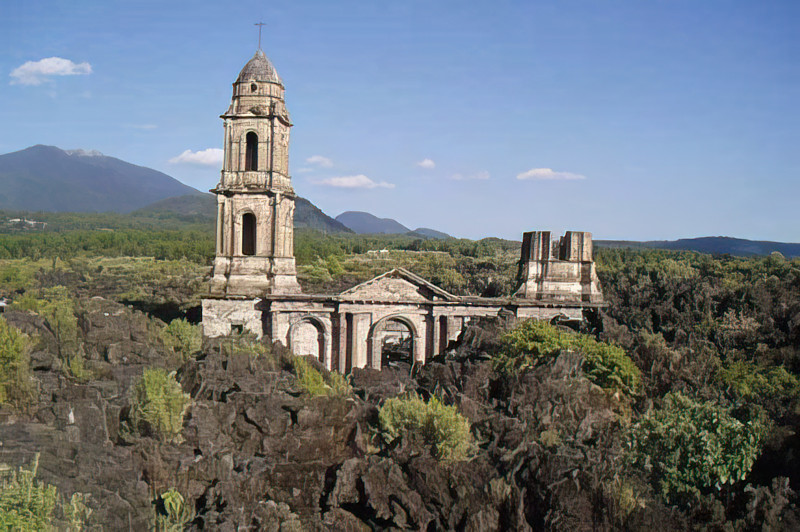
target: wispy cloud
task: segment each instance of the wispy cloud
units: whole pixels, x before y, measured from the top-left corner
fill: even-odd
[[[555,171],[549,168],[534,168],[515,176],[519,180],[582,180],[587,178],[583,175],[567,172]]]
[[[188,149],[179,155],[169,160],[170,163],[177,164],[191,164],[209,166],[221,166],[224,158],[224,153],[222,149],[216,148],[211,148],[194,152]]]
[[[314,155],[307,158],[305,163],[312,165],[323,168],[330,168],[334,166],[333,162],[330,158],[320,155]]]
[[[83,75],[87,75],[92,73],[92,67],[88,62],[76,63],[70,60],[58,57],[51,57],[35,61],[29,61],[14,69],[10,74],[12,79],[11,84],[30,85],[40,85],[54,76]]]
[[[426,158],[416,163],[416,166],[426,169],[432,169],[436,167],[436,163],[431,159],[430,158]]]
[[[486,180],[490,179],[490,173],[486,170],[470,174],[464,174],[458,173],[451,175],[450,179],[459,181],[470,180]]]
[[[134,129],[145,130],[153,130],[158,128],[159,127],[155,124],[127,124],[126,127]]]
[[[333,177],[315,181],[316,184],[338,188],[358,189],[359,188],[365,189],[384,188],[394,189],[396,185],[384,181],[380,182],[376,182],[365,175],[359,174],[360,175]]]

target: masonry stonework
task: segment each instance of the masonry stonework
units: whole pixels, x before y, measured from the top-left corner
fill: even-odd
[[[292,125],[285,106],[283,81],[260,49],[240,73],[234,85],[231,103],[225,114],[224,161],[219,183],[213,191],[218,199],[216,251],[209,297],[202,301],[204,335],[211,337],[227,336],[235,331],[248,331],[288,346],[295,354],[316,356],[326,368],[346,372],[357,367],[383,368],[394,352],[407,353],[408,363],[423,363],[446,350],[472,319],[487,317],[512,317],[522,319],[580,321],[604,305],[592,257],[591,233],[569,232],[555,242],[546,231],[524,233],[517,292],[508,298],[460,297],[447,292],[400,267],[336,295],[303,294],[297,281],[293,251],[293,217],[295,196],[288,171],[289,129]]]

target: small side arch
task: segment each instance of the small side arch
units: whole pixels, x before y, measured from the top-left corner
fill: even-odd
[[[315,357],[326,367],[328,367],[326,356],[326,336],[324,323],[312,316],[305,316],[292,323],[289,328],[287,342],[290,350],[296,355],[310,355]]]

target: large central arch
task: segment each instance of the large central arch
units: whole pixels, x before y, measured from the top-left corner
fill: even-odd
[[[403,315],[392,315],[383,318],[375,323],[370,329],[367,340],[367,367],[380,369],[394,361],[406,362],[410,365],[414,363],[417,345],[420,340],[418,331],[412,319]]]

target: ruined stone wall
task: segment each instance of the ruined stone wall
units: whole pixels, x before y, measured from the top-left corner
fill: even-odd
[[[519,287],[515,295],[520,298],[545,301],[576,302],[584,302],[599,303],[603,301],[593,259],[593,250],[591,233],[570,231],[557,241],[552,241],[549,231],[524,232],[521,256]]]
[[[244,332],[250,332],[261,338],[263,332],[262,317],[263,313],[259,307],[260,299],[202,299],[203,335],[209,337],[220,337],[230,335],[233,329],[240,328]]]

